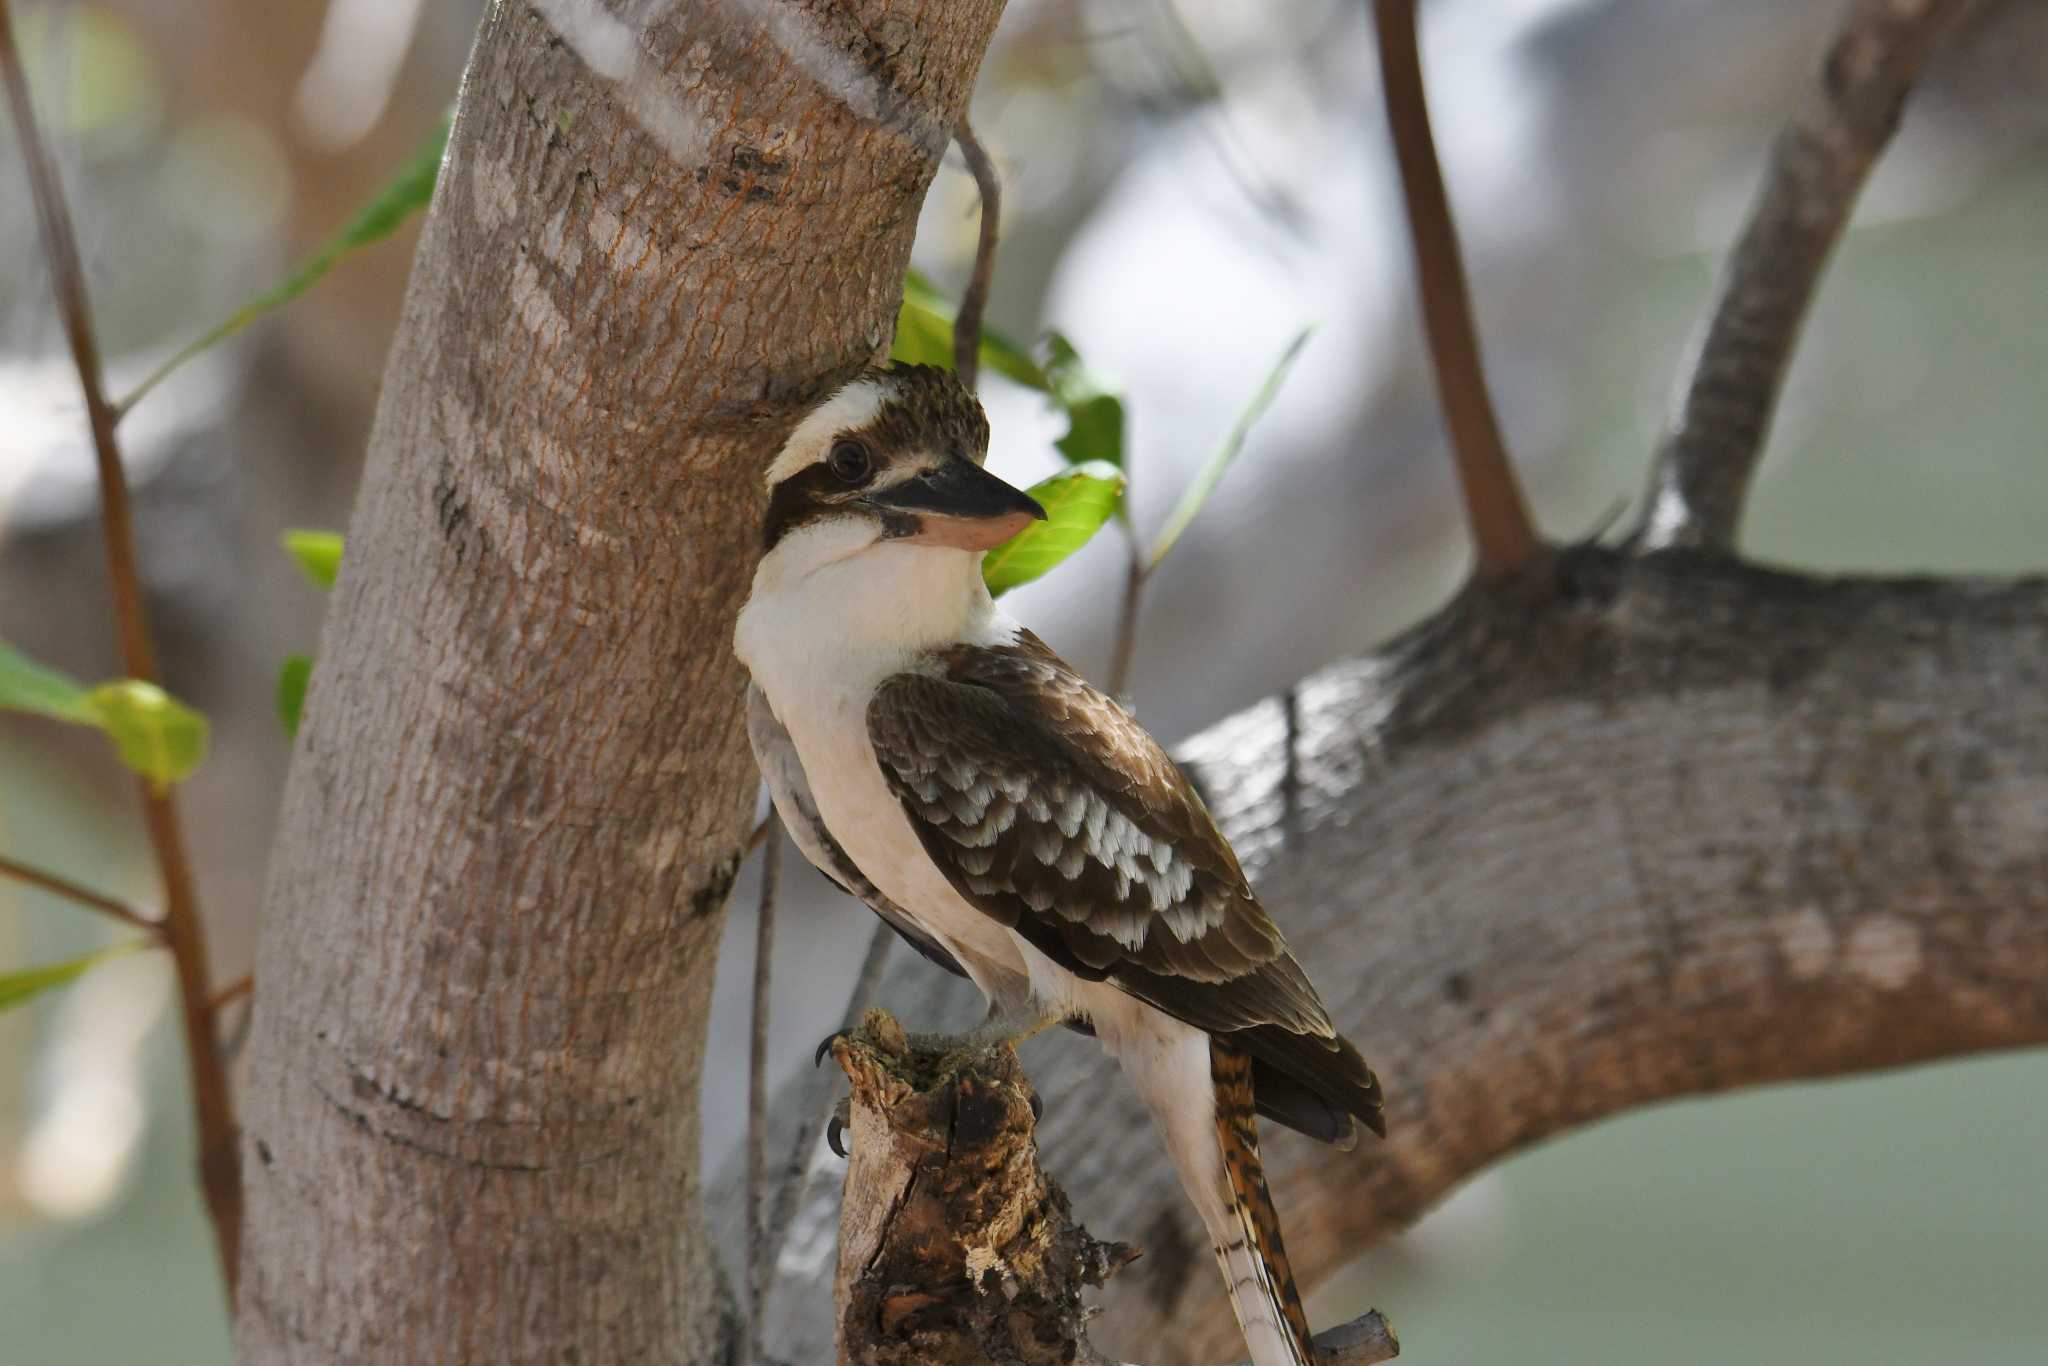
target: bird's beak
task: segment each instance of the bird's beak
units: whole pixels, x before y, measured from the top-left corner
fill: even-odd
[[[883,513],[888,537],[972,551],[988,550],[1011,538],[1034,520],[1044,520],[1048,514],[1036,500],[966,459],[949,459],[933,470],[869,495],[865,501]]]

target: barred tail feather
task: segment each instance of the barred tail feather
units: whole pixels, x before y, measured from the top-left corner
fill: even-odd
[[[1227,1237],[1216,1239],[1218,1259],[1255,1366],[1317,1366],[1318,1359],[1264,1175],[1258,1145],[1251,1055],[1219,1039],[1210,1039],[1216,1132],[1228,1185],[1229,1207],[1234,1226]]]
[[[1140,1029],[1101,1028],[1112,1021],[1101,1017],[1095,1022],[1154,1115],[1183,1187],[1204,1223],[1254,1366],[1319,1366],[1263,1176],[1257,1146],[1250,1055],[1197,1029],[1147,1009]]]

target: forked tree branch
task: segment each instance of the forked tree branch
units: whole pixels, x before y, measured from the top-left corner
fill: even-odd
[[[1491,405],[1457,236],[1431,132],[1418,49],[1414,0],[1374,0],[1377,41],[1386,109],[1399,167],[1415,260],[1424,327],[1481,577],[1494,577],[1515,570],[1536,552],[1539,542]]]
[[[1725,265],[1714,309],[1696,346],[1689,380],[1656,457],[1641,543],[1651,549],[1678,547],[1731,551],[1785,373],[1822,273],[1870,170],[1897,128],[1912,82],[1939,38],[1968,7],[1969,0],[1858,0],[1832,42],[1813,89],[1774,145],[1762,187],[1740,239]]]
[[[43,249],[84,398],[101,491],[100,507],[113,603],[125,673],[138,680],[161,681],[135,551],[127,484],[115,433],[117,416],[106,396],[83,270],[60,179],[38,129],[8,1],[0,0],[0,83],[4,83],[26,167]],[[180,990],[180,1013],[191,1076],[198,1136],[201,1185],[231,1305],[237,1289],[242,1217],[242,1194],[236,1121],[225,1068],[220,1061],[208,1005],[212,992],[205,934],[174,801],[169,790],[138,778],[145,825],[163,884],[163,920],[157,928],[171,955]]]

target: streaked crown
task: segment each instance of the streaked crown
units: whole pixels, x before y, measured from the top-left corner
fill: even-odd
[[[854,515],[876,518],[886,538],[915,536],[934,514],[1015,511],[986,497],[987,485],[1009,488],[979,471],[988,456],[989,424],[978,400],[952,372],[935,367],[892,363],[850,381],[799,421],[766,473],[771,498],[763,538],[770,550],[791,532],[828,517]],[[985,495],[954,507],[970,486]]]

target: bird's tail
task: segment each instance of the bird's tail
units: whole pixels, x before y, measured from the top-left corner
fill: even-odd
[[[1211,1038],[1208,1045],[1215,1103],[1214,1126],[1227,1186],[1222,1218],[1215,1217],[1206,1201],[1200,1203],[1234,1309],[1255,1366],[1318,1366],[1319,1361],[1283,1241],[1276,1212],[1265,1180],[1258,1147],[1251,1056],[1221,1039]]]

